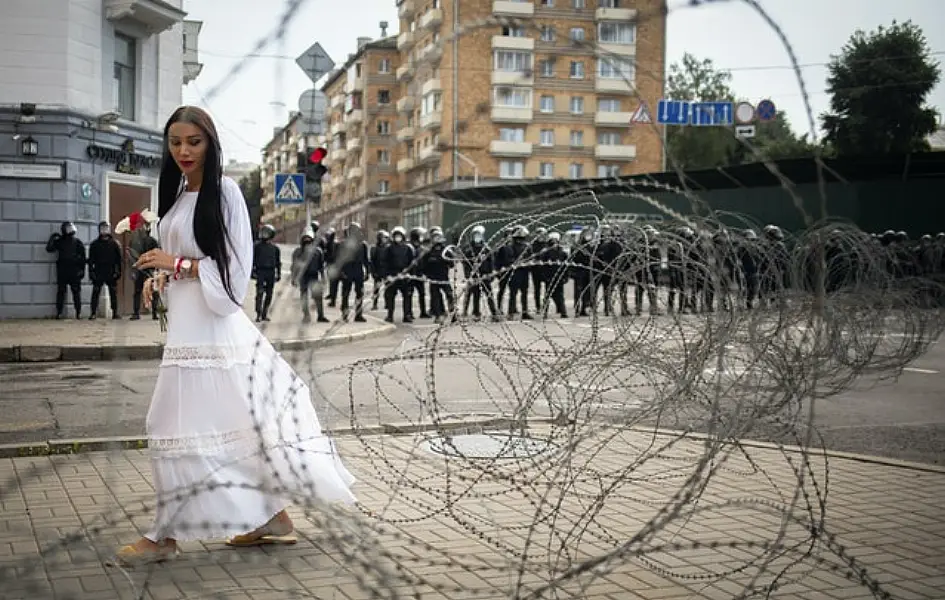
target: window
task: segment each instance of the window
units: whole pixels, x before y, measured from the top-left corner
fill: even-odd
[[[546,26],[542,26],[541,31],[540,37],[541,41],[549,42],[553,42],[556,37],[556,31],[554,27],[545,25]]]
[[[441,96],[441,92],[434,92],[429,94],[428,94],[421,99],[420,115],[426,115],[440,111]]]
[[[619,0],[598,0],[598,8],[619,8]]]
[[[543,95],[540,99],[540,111],[544,113],[553,113],[555,109],[555,100],[554,96],[548,95]]]
[[[504,26],[502,29],[502,35],[509,37],[525,37],[525,32],[523,27],[519,26]]]
[[[554,131],[551,129],[544,129],[540,131],[539,141],[540,145],[545,147],[549,147],[554,145]]]
[[[584,63],[579,61],[571,61],[570,65],[569,74],[570,78],[575,79],[584,79]]]
[[[377,100],[378,104],[387,105],[385,104],[390,104],[390,100],[391,98],[389,90],[381,89],[383,90],[378,90],[377,95]]]
[[[532,70],[532,57],[531,53],[525,52],[503,51],[496,51],[494,58],[494,70],[510,72],[523,72]]]
[[[390,192],[390,182],[387,180],[378,180],[378,194],[386,194]]]
[[[358,110],[362,108],[362,92],[355,92],[347,96],[345,106],[346,108],[345,113],[350,112],[353,110]]]
[[[598,61],[598,71],[597,75],[599,78],[612,79],[625,79],[633,84],[635,77],[635,71],[633,59],[600,58]]]
[[[569,165],[569,178],[573,179],[583,178],[583,165],[577,163],[573,163]]]
[[[572,4],[573,8],[577,9],[581,9],[586,7],[586,3],[585,0],[572,0]]]
[[[432,202],[427,202],[423,204],[404,209],[403,214],[403,221],[402,226],[408,231],[415,227],[422,227],[427,228],[429,227],[432,210]]]
[[[616,177],[620,175],[620,170],[619,165],[598,165],[597,170],[597,177],[601,178]]]
[[[381,150],[377,150],[377,163],[380,165],[390,165],[390,154],[389,150],[383,149],[379,149]]]
[[[614,22],[602,22],[598,24],[598,40],[600,43],[621,44],[631,44],[635,43],[636,26],[632,23]]]
[[[620,99],[602,98],[604,99],[598,99],[598,112],[620,112]]]
[[[583,131],[577,130],[571,130],[569,138],[569,142],[570,146],[575,147],[582,147],[584,144],[584,136]]]
[[[554,5],[554,0],[541,0],[539,5],[546,7],[553,7]]]
[[[135,40],[130,37],[115,33],[113,73],[113,107],[115,111],[120,113],[123,119],[133,120],[135,116],[136,82],[136,59],[137,49]]]
[[[620,145],[621,141],[620,133],[614,132],[605,131],[598,133],[598,145]]]
[[[501,141],[510,142],[525,142],[525,130],[522,128],[500,128],[499,135]]]
[[[548,162],[540,163],[539,172],[539,177],[543,179],[550,179],[554,177],[554,167],[553,163]]]
[[[495,89],[495,94],[494,105],[499,106],[522,108],[529,108],[531,105],[531,90],[527,88],[500,87]]]
[[[584,110],[584,97],[571,97],[570,102],[570,112],[573,114],[583,114]]]
[[[390,122],[385,120],[378,121],[376,126],[377,134],[383,136],[390,135]]]
[[[539,62],[539,72],[540,76],[545,77],[554,77],[554,59],[546,59]]]
[[[524,162],[520,161],[500,161],[499,166],[499,177],[505,179],[519,179],[524,177]]]
[[[570,40],[577,42],[585,40],[584,28],[571,28],[569,34]]]
[[[391,72],[391,63],[390,59],[386,58],[381,58],[378,64],[378,74],[387,74]]]

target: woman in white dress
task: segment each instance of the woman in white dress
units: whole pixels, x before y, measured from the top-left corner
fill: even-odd
[[[253,235],[246,203],[236,182],[222,175],[221,152],[216,128],[208,114],[200,108],[185,105],[174,112],[164,128],[165,150],[159,185],[158,232],[161,248],[142,254],[135,267],[160,271],[152,284],[165,292],[168,332],[161,366],[147,418],[150,457],[157,502],[153,526],[140,540],[117,551],[117,563],[130,566],[176,558],[178,541],[229,537],[228,544],[238,546],[294,542],[293,524],[285,510],[294,497],[349,504],[356,501],[349,488],[355,480],[343,466],[330,439],[323,435],[308,389],[240,308],[248,289],[252,263]]]

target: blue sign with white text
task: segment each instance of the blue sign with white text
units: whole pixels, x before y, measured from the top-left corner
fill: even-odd
[[[303,204],[305,200],[304,191],[304,185],[305,183],[304,174],[292,173],[277,173],[275,176],[275,204],[279,205],[292,204]]]
[[[731,126],[734,122],[734,107],[732,102],[702,102],[700,103],[693,103],[691,109],[691,124],[695,126]]]
[[[686,101],[668,100],[662,99],[658,101],[657,112],[657,121],[659,124],[672,125],[687,125],[690,121],[690,102]]]

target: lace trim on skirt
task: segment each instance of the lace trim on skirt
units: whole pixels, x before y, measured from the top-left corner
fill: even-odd
[[[260,447],[260,433],[254,429],[244,429],[240,430],[183,437],[150,437],[148,443],[149,451],[153,454],[159,454],[163,457],[228,454],[232,454],[238,451],[252,451]]]
[[[162,366],[174,366],[199,369],[228,368],[238,364],[246,365],[251,363],[253,355],[257,351],[254,346],[246,346],[236,347],[228,346],[209,345],[205,346],[165,346],[162,357]]]

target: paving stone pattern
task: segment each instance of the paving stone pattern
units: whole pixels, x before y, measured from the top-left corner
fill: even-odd
[[[156,600],[200,597],[277,599],[295,597],[359,599],[396,590],[405,597],[442,598],[524,598],[556,573],[627,543],[661,512],[697,470],[705,443],[606,429],[578,442],[573,452],[520,461],[469,460],[428,452],[418,436],[346,436],[338,440],[345,462],[359,480],[355,488],[361,503],[343,518],[327,520],[324,512],[291,508],[301,540],[297,546],[230,550],[220,542],[182,543],[183,555],[174,563],[127,572],[103,566],[103,559],[148,526],[152,490],[146,450],[0,460],[0,569],[16,565],[15,579],[6,571],[0,598],[79,598],[91,600],[139,597]],[[807,472],[798,453],[728,446],[703,467],[716,471],[699,498],[675,497],[683,512],[652,535],[627,547],[637,555],[606,562],[543,597],[608,599],[733,598],[757,575],[756,585],[765,585],[783,570],[782,585],[771,597],[789,600],[873,598],[871,590],[843,575],[850,570],[820,539],[811,541],[806,501],[812,501],[815,521],[821,520],[816,497],[826,494],[825,529],[896,599],[945,597],[945,517],[940,499],[945,495],[945,474],[844,459],[813,458]],[[774,543],[782,520],[778,507],[790,504],[799,487],[797,472],[806,480],[776,551],[764,553],[762,543]]]

